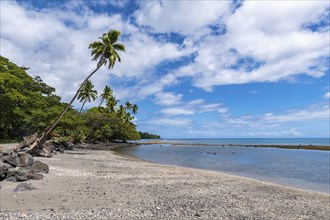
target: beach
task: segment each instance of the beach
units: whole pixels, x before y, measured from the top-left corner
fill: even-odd
[[[36,189],[31,191],[13,192],[19,183],[2,181],[0,192],[0,219],[156,219],[328,219],[330,211],[330,195],[326,194],[302,190],[222,173],[209,171],[157,164],[124,156],[108,150],[103,150],[109,146],[104,146],[96,150],[86,149],[77,149],[63,153],[59,153],[51,158],[35,158],[48,164],[51,171],[41,180],[28,180]]]

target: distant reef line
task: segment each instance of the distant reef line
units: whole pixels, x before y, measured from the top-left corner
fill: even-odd
[[[330,146],[328,145],[296,145],[266,144],[215,144],[195,143],[188,143],[170,142],[154,141],[152,142],[140,142],[137,144],[142,145],[162,145],[183,146],[200,146],[198,147],[205,146],[210,146],[231,147],[236,147],[234,146],[242,147],[271,148],[292,149],[313,150],[315,150],[330,151]]]

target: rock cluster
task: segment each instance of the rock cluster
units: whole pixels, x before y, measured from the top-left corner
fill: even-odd
[[[0,155],[0,180],[4,180],[16,182],[20,182],[30,180],[28,179],[40,180],[43,178],[43,174],[49,173],[49,169],[48,165],[40,161],[34,160],[33,156],[27,153],[23,152],[5,152]]]
[[[43,174],[49,173],[49,166],[41,161],[35,160],[33,156],[27,152],[21,151],[19,152],[11,151],[9,152],[0,152],[0,181],[5,180],[9,181],[18,182],[26,181],[30,179],[39,180],[43,179]],[[44,148],[52,154],[56,154],[56,152],[64,152],[64,150],[72,150],[74,145],[72,143],[62,142],[57,142],[52,141],[45,143]]]

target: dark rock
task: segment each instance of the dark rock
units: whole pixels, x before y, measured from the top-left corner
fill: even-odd
[[[28,180],[28,171],[25,169],[21,167],[17,168],[9,168],[7,173],[6,180],[9,181],[16,182],[20,182]]]
[[[23,191],[30,191],[36,189],[31,183],[20,183],[22,184],[18,184],[14,191],[16,192]]]
[[[0,155],[0,160],[1,162],[5,162],[5,157],[9,155],[9,153],[7,152],[2,152]]]
[[[0,181],[4,180],[6,178],[7,174],[9,168],[8,165],[11,166],[8,164],[7,166],[7,164],[0,161]]]
[[[53,152],[56,148],[57,147],[54,143],[53,141],[49,141],[47,142],[43,145],[45,149],[46,149],[50,152]]]
[[[37,180],[42,180],[44,176],[42,174],[38,173],[28,173],[27,175],[28,179]]]
[[[74,144],[69,142],[66,148],[66,150],[74,150]]]
[[[38,156],[51,158],[50,157],[54,156],[53,155],[51,151],[50,151],[46,148],[43,148],[35,154]]]
[[[7,163],[8,163],[15,167],[17,166],[19,167],[23,167],[32,165],[33,161],[33,156],[27,153],[23,152],[17,152],[19,153],[12,152],[10,155],[6,156],[4,161]]]
[[[12,153],[7,155],[7,156],[4,157],[4,162],[7,163],[8,163],[15,167],[17,166],[17,162],[16,157],[17,159],[17,153],[13,152]]]
[[[49,172],[49,166],[46,164],[40,161],[33,161],[35,162],[31,165],[30,170],[33,173],[37,173],[42,172],[40,173],[45,173],[45,174]]]
[[[0,160],[0,166],[6,166],[8,169],[13,167],[11,164],[2,162]]]
[[[27,153],[23,152],[18,152],[17,155],[18,161],[17,166],[19,167],[23,167],[32,165],[34,161],[33,156]]]

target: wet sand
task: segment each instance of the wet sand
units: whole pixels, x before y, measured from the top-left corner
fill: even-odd
[[[216,172],[156,164],[122,156],[110,151],[77,149],[73,151],[67,151],[63,154],[58,154],[51,158],[35,158],[46,163],[50,166],[50,173],[46,175],[43,180],[37,181],[33,180],[27,181],[37,188],[31,191],[13,192],[18,183],[2,181],[0,192],[0,219],[17,219],[21,217],[25,219],[152,219],[329,219],[330,207],[330,195],[302,190]]]

